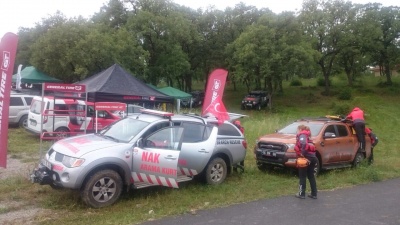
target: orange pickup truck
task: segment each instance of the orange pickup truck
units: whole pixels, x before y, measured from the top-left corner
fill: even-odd
[[[323,169],[333,169],[346,167],[357,166],[360,162],[366,158],[370,159],[372,150],[371,145],[370,138],[366,136],[366,147],[364,152],[359,149],[358,141],[351,124],[327,117],[311,118],[298,120],[279,130],[272,134],[267,134],[259,137],[254,148],[254,152],[257,165],[260,170],[267,170],[276,167],[281,167],[296,168],[296,154],[294,150],[296,138],[297,127],[301,124],[309,126],[311,131],[311,138],[316,148],[316,153],[318,160],[315,170],[316,175]]]

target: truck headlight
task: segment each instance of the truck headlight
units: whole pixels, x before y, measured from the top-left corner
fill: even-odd
[[[76,158],[64,155],[63,159],[62,160],[62,164],[65,166],[70,168],[77,167],[81,166],[84,162],[85,160],[80,158]]]

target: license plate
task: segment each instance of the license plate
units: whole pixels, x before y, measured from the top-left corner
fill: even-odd
[[[44,166],[51,170],[52,170],[52,165],[48,160],[44,159],[42,159],[41,162]]]
[[[267,156],[271,156],[276,157],[276,152],[266,151],[264,151],[263,154]]]

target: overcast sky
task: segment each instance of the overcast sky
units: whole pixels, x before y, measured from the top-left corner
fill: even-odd
[[[101,6],[109,1],[107,0],[1,0],[0,7],[0,38],[7,32],[17,33],[19,27],[34,27],[36,22],[40,22],[42,18],[46,18],[50,15],[54,15],[57,10],[61,11],[65,15],[70,18],[81,15],[87,18],[98,12]],[[301,8],[302,0],[241,0],[247,5],[252,5],[258,8],[268,8],[277,13],[284,11],[295,11]],[[178,4],[187,6],[196,9],[202,7],[204,8],[213,4],[216,8],[223,10],[227,7],[232,7],[242,1],[238,0],[173,0]],[[400,0],[352,0],[353,3],[360,3],[377,2],[381,3],[385,6],[395,5],[400,6]]]

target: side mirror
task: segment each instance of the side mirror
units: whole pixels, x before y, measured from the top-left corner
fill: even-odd
[[[335,133],[330,132],[326,132],[324,135],[324,139],[333,138],[337,137],[336,136]]]

